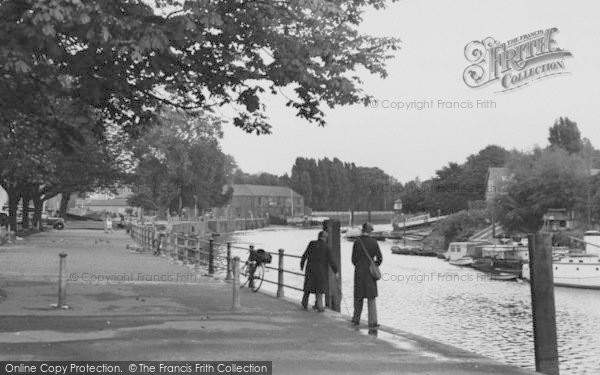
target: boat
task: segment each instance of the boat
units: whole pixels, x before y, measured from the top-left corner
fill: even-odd
[[[482,272],[492,272],[494,269],[494,261],[492,258],[486,257],[484,258],[476,258],[471,266],[475,269]]]
[[[505,281],[516,280],[519,278],[517,274],[513,273],[500,272],[498,273],[493,272],[490,277],[493,280]]]
[[[553,280],[555,286],[561,286],[579,288],[596,289],[600,289],[600,231],[586,231],[583,240],[578,241],[585,243],[586,247],[584,252],[577,252],[573,251],[567,255],[557,256],[557,260],[553,260]],[[522,274],[524,279],[531,280],[529,264],[525,263],[522,268]]]
[[[403,255],[411,255],[411,248],[395,246],[392,246],[391,248],[391,252],[394,254]]]
[[[449,260],[449,264],[459,266],[469,266],[473,264],[474,260],[474,258],[470,256],[464,256],[462,257],[457,259],[451,260]]]

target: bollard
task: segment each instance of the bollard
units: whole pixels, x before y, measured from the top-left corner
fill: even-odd
[[[240,261],[239,257],[235,256],[232,261],[233,273],[233,300],[232,309],[238,309],[241,307],[239,290],[240,292],[240,269],[239,267]]]
[[[556,328],[556,321],[552,261],[552,251],[551,234],[547,233],[530,234],[528,239],[529,245],[530,271],[530,283],[532,304],[533,326],[535,359],[536,371],[545,374],[559,374],[559,367]]]
[[[280,249],[278,250],[279,254],[278,275],[278,283],[276,295],[277,298],[281,298],[284,297],[284,249]]]
[[[57,308],[68,308],[66,301],[66,294],[67,278],[65,274],[66,272],[66,261],[67,253],[59,253],[59,274],[58,297],[58,301]]]
[[[211,239],[209,241],[209,250],[208,267],[208,271],[209,275],[213,275],[214,273],[214,241],[215,240]]]
[[[229,241],[227,244],[227,271],[226,280],[231,280],[232,278],[231,259],[231,244]]]

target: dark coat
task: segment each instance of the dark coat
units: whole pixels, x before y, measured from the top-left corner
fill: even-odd
[[[361,235],[359,239],[354,242],[352,256],[352,262],[355,266],[354,281],[354,298],[373,298],[378,296],[377,283],[372,277],[369,270],[370,262],[366,255],[360,243],[361,240],[364,245],[366,251],[379,267],[382,262],[382,255],[380,249],[376,240],[369,236]]]
[[[306,250],[302,256],[300,267],[303,269],[306,261],[304,289],[305,292],[314,293],[328,293],[328,265],[332,267],[333,272],[337,273],[337,266],[332,259],[330,249],[324,241],[320,240],[316,240],[310,242]]]

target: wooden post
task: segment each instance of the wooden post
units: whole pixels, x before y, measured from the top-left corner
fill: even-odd
[[[58,299],[57,308],[67,308],[66,300],[66,296],[67,278],[65,274],[66,272],[66,261],[67,253],[59,253],[59,276],[58,295]]]
[[[234,277],[232,275],[231,260],[231,244],[229,241],[227,244],[227,271],[226,280],[230,280]]]
[[[233,298],[232,309],[238,309],[241,307],[239,290],[240,292],[240,260],[238,256],[234,257],[232,262],[233,272]]]
[[[280,298],[284,297],[284,285],[283,287],[284,281],[284,249],[280,249],[278,250],[279,254],[278,275],[278,281],[276,297]]]
[[[200,240],[200,236],[198,236],[197,235],[196,240],[195,255],[196,253],[195,259],[196,257],[195,264],[195,270],[197,271],[200,269],[201,257],[200,253],[201,249],[200,245],[201,241]]]
[[[326,301],[326,306],[330,309],[340,313],[341,309],[341,254],[340,231],[340,222],[336,220],[326,220],[322,228],[328,232],[328,245],[330,249],[332,258],[338,268],[340,276],[338,281],[329,267],[328,273],[329,291],[325,297]]]
[[[210,239],[209,241],[209,245],[208,270],[209,275],[214,275],[214,239]]]
[[[552,261],[551,233],[538,233],[529,235],[529,257],[531,277],[530,282],[532,305],[536,371],[546,374],[559,375],[555,306]]]
[[[179,255],[178,246],[178,237],[176,232],[174,233],[173,234],[173,249],[172,254],[174,259],[178,260],[178,253]]]

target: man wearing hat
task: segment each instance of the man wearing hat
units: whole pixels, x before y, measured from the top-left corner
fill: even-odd
[[[369,223],[363,223],[361,236],[354,242],[352,256],[352,262],[355,266],[354,281],[354,314],[352,320],[352,325],[359,325],[362,311],[364,298],[367,298],[368,304],[368,320],[369,328],[373,329],[378,327],[377,318],[376,303],[375,299],[378,295],[376,280],[372,277],[369,269],[371,261],[370,257],[379,267],[382,262],[382,255],[380,249],[376,240],[369,235],[373,230],[373,226]]]

